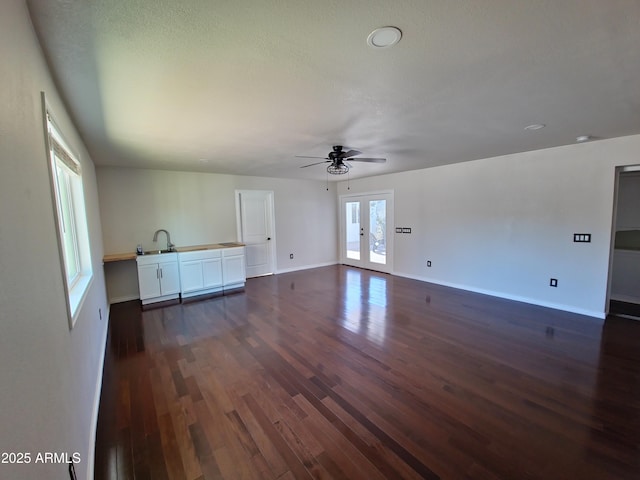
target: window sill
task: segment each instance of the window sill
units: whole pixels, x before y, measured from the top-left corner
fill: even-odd
[[[68,293],[68,306],[69,328],[72,329],[75,324],[84,301],[93,279],[93,274],[91,273],[79,276],[81,277],[76,281],[71,289]]]

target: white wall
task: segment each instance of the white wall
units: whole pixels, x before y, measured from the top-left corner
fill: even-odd
[[[97,170],[105,253],[133,252],[139,242],[146,250],[153,247],[153,233],[163,227],[170,232],[172,242],[178,246],[196,245],[237,240],[235,201],[235,189],[274,190],[277,261],[277,271],[283,271],[337,263],[336,185],[331,183],[327,192],[325,182],[198,173],[104,167]],[[113,302],[138,297],[135,261],[106,265],[109,298]],[[164,235],[160,235],[160,246],[164,246]],[[291,252],[295,255],[293,261],[288,257]]]
[[[0,7],[0,86],[0,159],[3,169],[0,179],[0,323],[0,452],[28,452],[33,456],[31,465],[0,464],[0,479],[68,478],[67,464],[34,464],[36,453],[53,452],[81,453],[81,464],[77,466],[78,478],[87,478],[92,455],[97,399],[107,325],[107,305],[101,260],[103,254],[94,166],[65,111],[44,61],[23,0],[4,0]],[[69,330],[63,288],[63,275],[59,259],[44,139],[40,91],[45,92],[53,112],[73,150],[79,155],[82,164],[94,278],[73,330]],[[98,308],[103,312],[103,320],[99,320]]]
[[[599,317],[604,317],[610,252],[615,175],[615,166],[640,164],[640,136],[625,137],[505,156],[415,171],[351,181],[349,194],[388,189],[395,189],[395,226],[412,227],[412,234],[395,234],[394,265],[395,274]],[[573,233],[592,233],[592,242],[587,244],[573,243]],[[338,184],[338,194],[347,194],[346,183]],[[548,287],[551,277],[558,279],[558,288]],[[426,260],[432,260],[432,268],[426,268]]]

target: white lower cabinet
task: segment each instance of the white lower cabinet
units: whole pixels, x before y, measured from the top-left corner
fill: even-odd
[[[181,292],[183,295],[188,292],[200,290],[203,288],[202,270],[202,262],[198,260],[188,261],[179,260],[179,266],[181,278]]]
[[[140,296],[143,305],[155,302],[174,299],[179,297],[180,289],[180,278],[176,253],[167,253],[163,254],[139,256],[136,258],[138,269],[138,277]]]
[[[246,281],[244,247],[234,247],[230,248],[227,248],[222,251],[222,261],[223,283],[224,287],[227,289],[243,287]]]
[[[223,248],[185,252],[178,253],[181,282],[181,294],[182,298],[213,293],[243,287],[246,281],[244,247]]]
[[[223,286],[222,277],[222,256],[220,250],[201,250],[203,251],[185,252],[178,253],[181,282],[181,294],[183,298],[221,291]]]
[[[143,255],[137,257],[140,299],[143,305],[156,302],[175,299],[181,296],[185,298],[244,287],[246,279],[244,247],[230,247],[186,252]]]
[[[203,284],[204,288],[211,288],[218,287],[223,284],[222,262],[221,258],[215,258],[211,259],[203,260],[202,264],[203,280]]]

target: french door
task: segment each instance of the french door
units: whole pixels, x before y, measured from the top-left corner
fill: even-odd
[[[354,266],[383,272],[392,273],[393,267],[392,229],[393,225],[393,192],[383,192],[358,195],[344,195],[340,197],[341,219],[340,235],[341,239],[341,263]]]

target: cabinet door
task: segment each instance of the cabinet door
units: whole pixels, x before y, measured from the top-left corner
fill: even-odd
[[[159,263],[160,270],[160,274],[161,296],[178,293],[180,292],[180,280],[177,260],[172,262]]]
[[[214,258],[212,259],[207,259],[202,261],[202,268],[204,288],[212,288],[222,286],[223,281],[222,270],[222,263],[221,258]]]
[[[223,257],[223,281],[225,286],[241,283],[244,283],[246,279],[245,274],[244,255],[239,256]]]
[[[150,264],[148,265],[138,265],[138,274],[140,297],[141,300],[152,298],[161,296],[158,264]]]
[[[180,270],[182,290],[183,293],[187,293],[203,289],[203,269],[202,260],[195,260],[191,261],[180,261]]]

